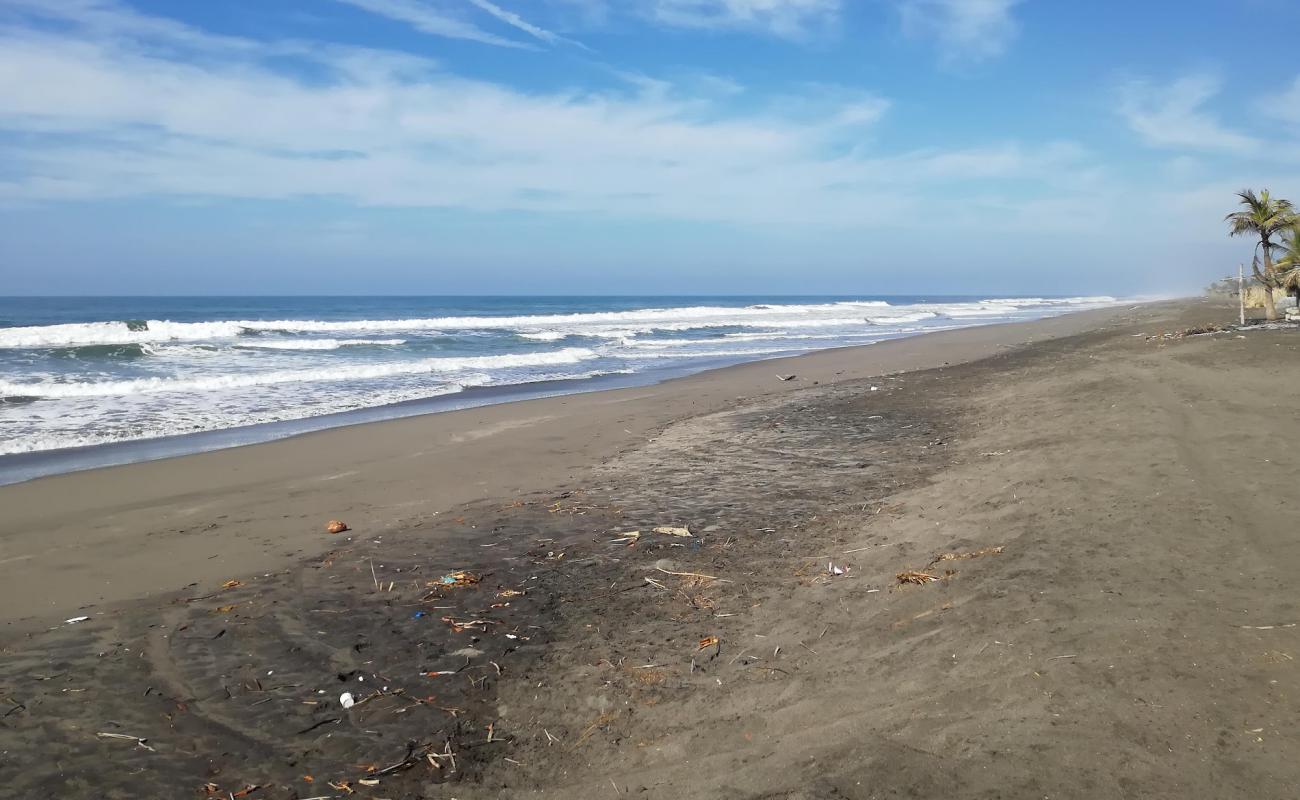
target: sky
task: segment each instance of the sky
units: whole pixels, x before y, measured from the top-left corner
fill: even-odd
[[[1197,289],[1251,257],[1250,243],[1228,238],[1223,221],[1241,187],[1263,188],[1300,200],[1300,70],[1286,32],[1300,29],[1300,4],[1291,0],[1151,0],[287,0],[0,0],[0,294],[1170,294]]]

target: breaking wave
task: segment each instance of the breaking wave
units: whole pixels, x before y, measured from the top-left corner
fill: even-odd
[[[77,382],[22,382],[0,381],[0,397],[81,398],[107,397],[168,392],[205,392],[292,383],[343,382],[425,374],[450,373],[466,370],[484,370],[573,364],[597,357],[593,350],[582,348],[567,348],[559,351],[522,355],[434,358],[411,361],[319,369],[232,373],[195,378],[145,378],[115,381]]]
[[[585,313],[506,316],[477,316],[352,320],[238,320],[203,322],[176,322],[165,320],[140,320],[61,324],[25,327],[0,328],[0,348],[44,348],[103,344],[110,345],[231,340],[267,334],[348,334],[484,330],[501,329],[537,341],[556,341],[570,335],[623,336],[630,332],[668,331],[724,327],[829,327],[850,325],[868,321],[875,325],[919,320],[934,316],[960,317],[1005,315],[1027,309],[1109,303],[1115,298],[1102,297],[999,299],[969,302],[923,303],[896,306],[884,301],[850,301],[814,304],[760,305],[743,307],[699,306]],[[327,349],[318,345],[305,345],[299,349]]]

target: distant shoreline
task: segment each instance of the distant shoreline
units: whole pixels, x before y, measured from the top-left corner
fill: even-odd
[[[0,485],[69,471],[207,451],[346,425],[524,398],[647,384],[716,367],[974,325],[1027,320],[1117,303],[1111,296],[1068,297],[968,298],[939,296],[623,298],[181,298],[0,302],[0,419],[8,435],[0,448]]]
[[[876,346],[882,342],[992,326],[1024,323],[1002,321],[911,333],[882,333],[880,339],[861,344],[799,350],[773,355],[719,357],[694,363],[627,373],[614,373],[582,378],[546,380],[496,386],[469,386],[457,392],[322,415],[151,438],[4,455],[0,455],[0,486],[80,471],[132,464],[264,443],[338,428],[513,402],[645,386],[743,364],[798,358],[807,354]],[[1059,317],[1084,311],[1053,315]]]

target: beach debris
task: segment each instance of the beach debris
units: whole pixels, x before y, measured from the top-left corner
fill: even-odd
[[[470,571],[454,571],[442,576],[434,583],[426,584],[432,586],[437,586],[445,588],[459,588],[476,584],[481,581],[481,576],[471,572]]]
[[[348,692],[344,692],[340,696],[339,700],[341,705],[344,709],[351,709],[355,704],[355,700],[352,694]]]
[[[351,530],[345,522],[335,519],[328,521],[325,527],[326,532],[330,534],[337,534]]]
[[[509,598],[523,596],[526,594],[526,590],[503,589],[496,592],[496,598],[500,599],[505,598]]]
[[[827,566],[827,571],[830,576],[839,576],[845,574],[847,568],[834,565],[833,562],[828,561]]]
[[[88,616],[79,616],[65,620],[65,624],[71,625],[72,624],[77,624],[81,622],[87,621],[91,618]]]
[[[227,590],[231,589],[236,588],[243,585],[243,582],[238,580],[232,579],[224,582],[221,586],[222,590]]]
[[[469,620],[459,621],[449,616],[443,616],[442,621],[450,626],[453,632],[458,633],[475,628],[485,629],[490,620]]]
[[[1207,325],[1194,326],[1183,329],[1170,332],[1163,332],[1145,337],[1147,341],[1158,340],[1171,340],[1194,336],[1226,332],[1230,330],[1228,327],[1216,324],[1205,324]]]
[[[969,552],[949,552],[936,555],[930,563],[932,565],[945,561],[960,560],[978,558],[988,555],[1002,554],[1005,546],[992,546]]]
[[[692,537],[693,535],[687,527],[660,526],[653,529],[653,532],[666,535],[681,537]]]
[[[874,392],[879,391],[881,387],[875,386],[874,385],[870,387],[869,391]]]
[[[792,381],[798,378],[796,374],[783,375],[777,374],[776,376],[778,380],[785,382]]]
[[[656,566],[656,570],[665,574],[680,577],[698,578],[717,581],[725,583],[731,583],[732,581],[705,574],[690,572],[680,572],[672,571]]]
[[[698,644],[697,651],[702,651],[712,647],[720,647],[720,639],[715,635],[710,635],[699,640]]]
[[[140,747],[151,752],[157,752],[154,748],[148,745],[147,738],[130,735],[105,732],[97,732],[96,736],[103,739],[109,739],[131,741]]]
[[[638,530],[616,534],[616,538],[610,541],[611,543],[622,544],[630,547],[637,543],[642,533]]]
[[[912,570],[897,573],[896,578],[899,584],[915,584],[922,585],[931,582],[940,581],[939,577],[928,572]]]
[[[212,613],[217,614],[224,614],[232,611],[239,606],[237,604],[230,604],[219,606],[213,609]]]

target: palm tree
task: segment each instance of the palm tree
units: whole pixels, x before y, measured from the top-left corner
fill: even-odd
[[[1266,189],[1257,194],[1248,188],[1237,193],[1243,209],[1229,214],[1224,219],[1230,226],[1230,236],[1245,235],[1258,236],[1263,265],[1262,271],[1257,260],[1252,260],[1252,270],[1256,279],[1264,288],[1264,301],[1266,320],[1277,320],[1277,313],[1272,294],[1272,289],[1280,286],[1277,273],[1272,262],[1273,238],[1296,223],[1296,216],[1291,203],[1286,200],[1273,198]]]
[[[1277,247],[1280,257],[1273,266],[1278,274],[1279,285],[1295,298],[1297,307],[1300,308],[1300,220],[1296,220],[1287,231],[1283,232],[1281,243]]]

